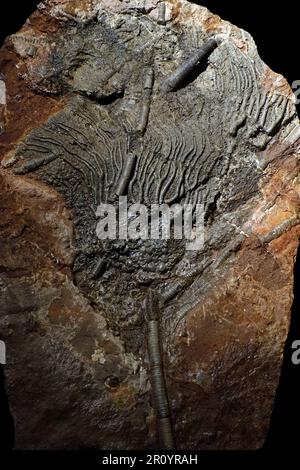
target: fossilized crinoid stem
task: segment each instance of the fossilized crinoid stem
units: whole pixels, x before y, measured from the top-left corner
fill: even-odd
[[[218,40],[214,38],[210,38],[207,42],[203,44],[195,54],[187,60],[174,72],[171,75],[164,83],[162,87],[163,91],[169,92],[177,88],[184,80],[193,70],[201,60],[209,54],[213,52],[219,44]]]
[[[162,354],[160,340],[159,317],[159,306],[157,298],[151,292],[147,297],[145,303],[145,310],[147,321],[147,335],[148,351],[151,373],[151,380],[153,397],[155,406],[160,444],[163,449],[173,449],[175,448],[169,405],[165,380],[164,376]]]
[[[116,191],[116,195],[119,196],[125,195],[135,166],[136,160],[136,155],[131,153],[129,153],[126,159],[125,167],[119,181]]]
[[[99,278],[105,271],[107,266],[107,261],[102,258],[98,260],[92,274],[91,279],[95,280]]]
[[[166,6],[165,2],[161,2],[163,3],[160,3],[159,7],[158,20],[158,24],[165,25],[166,23]]]
[[[147,73],[145,78],[144,91],[144,97],[141,111],[140,120],[138,128],[138,132],[142,135],[143,135],[145,131],[147,126],[150,109],[151,98],[152,90],[154,82],[154,73],[152,69],[149,69]]]
[[[28,173],[29,173],[38,169],[42,166],[47,164],[53,161],[57,158],[57,155],[55,155],[51,153],[51,154],[35,159],[29,160],[14,170],[14,173],[18,175],[22,175]]]

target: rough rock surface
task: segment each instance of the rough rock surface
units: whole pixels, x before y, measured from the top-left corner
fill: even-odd
[[[149,287],[159,294],[164,365],[175,439],[178,449],[252,449],[262,446],[268,429],[290,318],[293,283],[293,268],[299,235],[299,185],[298,176],[300,127],[291,90],[284,79],[270,70],[260,59],[251,36],[199,6],[186,1],[48,0],[29,18],[21,31],[8,38],[1,51],[0,112],[1,187],[0,256],[0,336],[7,344],[6,386],[15,422],[17,448],[28,449],[132,449],[158,447],[157,432],[149,375],[143,300]],[[102,243],[95,235],[95,209],[100,202],[116,203],[116,190],[129,150],[139,155],[128,189],[128,202],[205,204],[206,242],[202,252],[188,252],[181,241],[158,242],[142,241]],[[217,48],[172,90],[169,78],[211,38],[218,37]],[[99,259],[104,259],[106,268],[102,276],[92,276]]]

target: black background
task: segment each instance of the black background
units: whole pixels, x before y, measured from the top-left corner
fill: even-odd
[[[300,79],[300,55],[298,51],[300,43],[299,25],[300,15],[299,3],[292,0],[276,4],[276,2],[263,0],[259,1],[215,0],[204,0],[193,3],[199,3],[225,19],[248,31],[254,37],[260,56],[274,71],[283,74],[291,84],[296,80]],[[300,366],[293,365],[291,361],[291,344],[295,338],[300,340],[300,294],[297,289],[300,278],[300,258],[298,254],[295,272],[295,298],[293,307],[290,333],[286,345],[283,367],[270,429],[263,451],[272,460],[272,456],[279,451],[297,451],[300,441]],[[39,2],[27,0],[21,1],[10,0],[1,3],[0,32],[0,44],[4,41],[6,36],[19,30],[27,18],[35,9]],[[14,440],[12,422],[4,387],[3,372],[4,367],[0,371],[0,449],[12,449]],[[247,455],[244,460],[240,454],[237,461],[240,469],[252,459]],[[225,461],[223,456],[220,463]],[[299,462],[295,461],[296,468]]]

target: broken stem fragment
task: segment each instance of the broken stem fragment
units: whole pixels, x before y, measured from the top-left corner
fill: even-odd
[[[163,25],[167,24],[166,23],[166,6],[165,2],[161,2],[159,6],[158,17],[158,24]]]
[[[107,265],[106,261],[102,258],[97,262],[92,274],[91,279],[95,280],[102,276],[103,273],[105,272]]]
[[[154,73],[152,69],[149,69],[145,78],[144,91],[144,97],[141,110],[140,122],[138,127],[137,132],[143,135],[146,129],[148,121],[150,110],[151,98],[152,90],[154,82]]]
[[[194,55],[187,60],[180,66],[178,68],[164,83],[162,87],[164,91],[168,92],[176,89],[193,70],[201,60],[216,49],[219,43],[216,38],[210,38]]]
[[[131,153],[129,153],[126,160],[124,169],[117,186],[116,193],[117,196],[121,196],[125,195],[132,175],[135,167],[136,159],[136,155]]]

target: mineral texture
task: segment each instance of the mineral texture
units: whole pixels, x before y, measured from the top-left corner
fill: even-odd
[[[270,70],[260,58],[251,35],[210,13],[207,9],[184,0],[48,0],[41,3],[19,32],[8,37],[0,52],[1,65],[0,88],[1,211],[0,228],[0,338],[7,346],[6,386],[16,430],[16,447],[20,449],[146,449],[175,446],[179,449],[254,449],[262,446],[268,430],[289,324],[293,293],[293,270],[299,235],[299,181],[298,177],[300,128],[292,92],[284,78]],[[103,203],[117,206],[119,196],[127,197],[128,203],[204,205],[205,243],[199,250],[187,250],[183,239],[151,240],[141,236],[134,239],[101,240],[96,233],[97,207]],[[145,314],[145,298],[156,302],[155,316]]]

